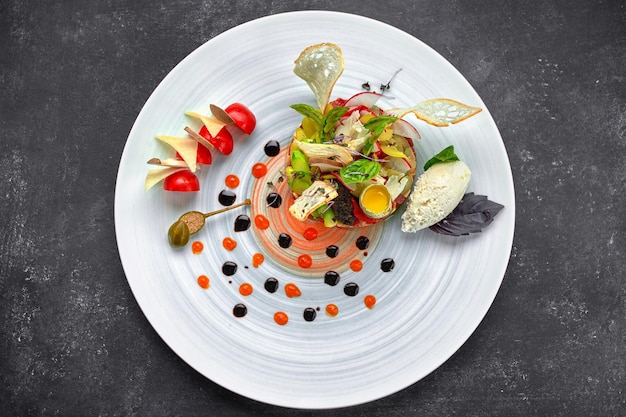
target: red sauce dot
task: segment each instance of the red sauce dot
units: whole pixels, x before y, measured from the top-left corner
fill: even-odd
[[[253,267],[257,268],[260,265],[264,262],[264,255],[260,253],[255,253],[252,258],[252,261]]]
[[[337,315],[339,310],[338,311],[338,307],[334,304],[328,304],[325,309],[327,315],[333,317]]]
[[[267,217],[262,214],[257,214],[254,219],[254,220],[256,227],[262,230],[269,228],[270,224],[268,219],[267,218]]]
[[[225,249],[229,251],[231,251],[235,249],[237,245],[237,242],[233,239],[229,237],[227,237],[223,239],[222,244]]]
[[[274,314],[274,320],[277,324],[282,325],[286,325],[288,321],[288,316],[286,313],[282,312],[279,311]]]
[[[316,239],[318,236],[318,230],[312,227],[311,228],[307,228],[303,233],[303,237],[307,240],[310,241]]]
[[[233,174],[229,174],[225,179],[225,185],[230,188],[235,188],[239,186],[240,182],[239,178],[235,175]]]
[[[197,281],[198,285],[204,289],[208,289],[210,285],[210,282],[209,278],[205,275],[200,275],[199,277],[198,275]]]
[[[252,175],[256,178],[260,178],[266,175],[267,171],[267,166],[263,163],[257,163],[253,165],[252,170]]]
[[[376,297],[372,295],[366,295],[364,299],[364,303],[366,306],[366,307],[370,309],[373,308],[376,303]]]
[[[286,284],[284,289],[285,293],[288,298],[298,297],[301,296],[301,292],[297,285],[296,285],[292,283],[287,283],[289,284]]]
[[[253,291],[253,287],[251,284],[247,283],[242,283],[239,288],[239,293],[243,296],[249,296]]]
[[[310,255],[306,254],[301,254],[303,255],[298,256],[298,265],[302,268],[310,268],[312,264],[312,259]]]
[[[350,269],[356,272],[361,271],[363,266],[362,261],[355,259],[350,262]]]
[[[191,246],[192,253],[195,254],[200,254],[203,250],[204,246],[202,242],[198,241],[194,241]]]

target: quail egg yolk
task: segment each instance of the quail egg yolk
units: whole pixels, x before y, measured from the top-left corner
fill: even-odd
[[[391,207],[391,197],[387,188],[383,185],[376,184],[367,187],[361,194],[359,199],[361,207],[368,216],[375,218],[379,218],[389,214]]]

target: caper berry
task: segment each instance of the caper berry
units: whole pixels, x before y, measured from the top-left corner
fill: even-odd
[[[178,220],[169,227],[168,233],[168,239],[171,246],[179,247],[184,246],[187,244],[190,238],[190,233],[188,225],[182,220]]]

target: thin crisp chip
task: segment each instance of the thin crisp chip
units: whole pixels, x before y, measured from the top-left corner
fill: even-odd
[[[344,68],[344,61],[342,51],[340,47],[331,43],[323,43],[306,47],[295,61],[294,73],[305,81],[306,81],[315,96],[319,109],[324,112],[329,101],[332,90],[336,82],[343,72]]]
[[[447,98],[438,98],[423,101],[411,107],[405,108],[395,108],[386,110],[384,113],[395,117],[401,118],[412,112],[417,118],[435,126],[443,127],[458,123],[471,117],[481,112],[481,108],[472,106]]]

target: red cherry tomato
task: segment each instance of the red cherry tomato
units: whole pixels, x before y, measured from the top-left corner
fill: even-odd
[[[232,152],[234,144],[233,138],[230,132],[224,127],[219,131],[215,138],[209,132],[205,125],[199,130],[199,134],[212,144],[219,151],[224,155],[228,155]]]
[[[210,150],[204,146],[198,143],[197,148],[197,153],[196,162],[200,164],[204,164],[209,165],[212,163],[212,156]],[[182,158],[178,152],[176,152],[175,158],[179,160],[182,160]]]
[[[210,150],[204,146],[200,144],[198,144],[197,153],[197,163],[209,165],[212,163],[212,156]]]
[[[187,192],[192,192],[200,190],[199,181],[195,174],[188,170],[182,170],[184,171],[179,171],[165,178],[164,183],[164,189],[168,191]]]
[[[225,111],[233,120],[236,125],[246,134],[251,134],[254,129],[256,125],[256,119],[255,115],[251,112],[249,108],[244,105],[240,103],[233,103],[228,106]]]

